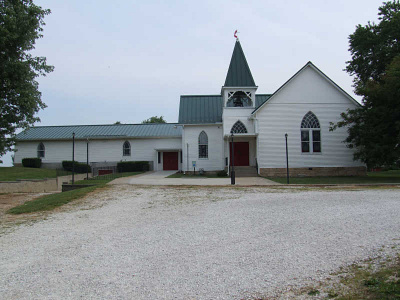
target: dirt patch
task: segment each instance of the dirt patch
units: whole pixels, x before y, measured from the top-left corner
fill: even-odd
[[[15,215],[7,214],[7,211],[12,208],[34,199],[47,193],[9,193],[7,194],[0,194],[0,233],[14,225],[20,224],[26,221],[32,221],[36,220],[39,214],[30,214],[29,216],[25,215]]]
[[[68,211],[97,208],[103,205],[104,203],[100,201],[96,201],[97,198],[92,196],[97,193],[100,193],[109,188],[101,188],[92,192],[81,198],[49,211],[45,211],[32,213],[28,213],[16,215],[6,213],[8,210],[14,207],[44,195],[52,194],[54,193],[14,193],[0,194],[0,235],[10,232],[16,228],[16,226],[23,224],[28,224],[42,220],[44,220],[56,213]]]

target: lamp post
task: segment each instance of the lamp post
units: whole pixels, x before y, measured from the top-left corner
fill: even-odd
[[[73,145],[72,154],[72,184],[74,184],[74,158],[75,142],[75,134],[73,131],[72,136]]]
[[[286,150],[286,161],[287,177],[287,184],[289,184],[289,169],[288,154],[288,135],[289,134],[285,133]]]
[[[87,176],[86,178],[88,181],[89,177],[88,179],[89,167],[89,138],[87,138],[87,168],[86,166],[87,172]]]
[[[231,133],[231,185],[235,185],[235,179],[234,162],[234,141],[233,139],[234,135],[235,134]]]

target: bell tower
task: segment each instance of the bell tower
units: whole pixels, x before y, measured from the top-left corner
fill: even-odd
[[[256,86],[246,59],[239,40],[237,37],[235,44],[224,86],[223,86],[221,91],[223,99],[224,107],[234,107],[241,108],[239,107],[255,108],[255,94],[258,87]]]

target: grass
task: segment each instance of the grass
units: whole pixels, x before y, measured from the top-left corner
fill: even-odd
[[[314,285],[304,287],[299,289],[296,293],[297,296],[303,296],[308,295],[307,299],[312,299],[319,295],[319,299],[354,300],[358,300],[369,299],[373,300],[384,299],[400,299],[400,254],[396,252],[397,254],[391,255],[384,259],[379,256],[375,258],[369,258],[362,262],[352,264],[351,266],[341,267],[338,272],[331,274],[333,276],[322,282],[318,282]],[[397,246],[392,246],[392,248],[397,248]]]
[[[341,283],[347,287],[347,292],[344,293],[336,292],[337,297],[335,299],[343,300],[358,299],[400,299],[400,257],[398,256],[393,263],[386,262],[382,267],[375,271],[371,271],[370,268],[363,268],[355,267],[346,278],[343,279]]]
[[[103,187],[109,182],[116,178],[129,176],[136,175],[143,172],[128,172],[124,173],[115,174],[112,176],[107,175],[101,176],[88,180],[83,180],[75,182],[75,184],[94,184],[94,186],[73,190],[61,193],[58,193],[47,195],[42,196],[15,207],[8,210],[7,213],[12,214],[20,214],[37,212],[42,211],[47,211],[52,210],[57,207],[59,207],[72,201],[81,198],[91,192],[98,188]]]
[[[1,167],[0,170],[0,181],[14,181],[18,179],[37,179],[54,178],[57,176],[56,171],[55,169],[33,168],[19,167]]]
[[[25,202],[24,204],[14,207],[7,211],[7,213],[12,214],[20,214],[37,212],[42,211],[47,211],[52,210],[57,207],[59,207],[72,201],[80,198],[93,191],[100,186],[91,186],[93,187],[88,187],[80,189],[70,191],[62,193],[59,193],[42,196],[33,200]]]
[[[290,178],[290,184],[368,184],[391,183],[400,183],[400,170],[389,170],[391,171],[373,172],[368,172],[366,176],[358,176],[336,177],[296,177]],[[268,177],[267,179],[280,183],[286,184],[286,178],[274,178]]]
[[[215,174],[202,174],[204,175],[196,174],[197,175],[189,174],[184,175],[186,174],[180,173],[179,172],[168,176],[166,177],[168,178],[184,178],[193,179],[210,178],[229,178],[226,176],[222,177],[218,176]]]

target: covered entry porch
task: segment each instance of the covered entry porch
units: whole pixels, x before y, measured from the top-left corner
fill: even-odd
[[[257,176],[257,136],[254,134],[234,134],[232,138],[231,134],[224,137],[225,149],[225,166],[228,173],[230,173],[233,165],[236,172],[236,176]]]
[[[178,171],[182,169],[182,149],[168,149],[162,148],[164,149],[155,149],[156,151],[156,157],[155,170],[158,171]]]

